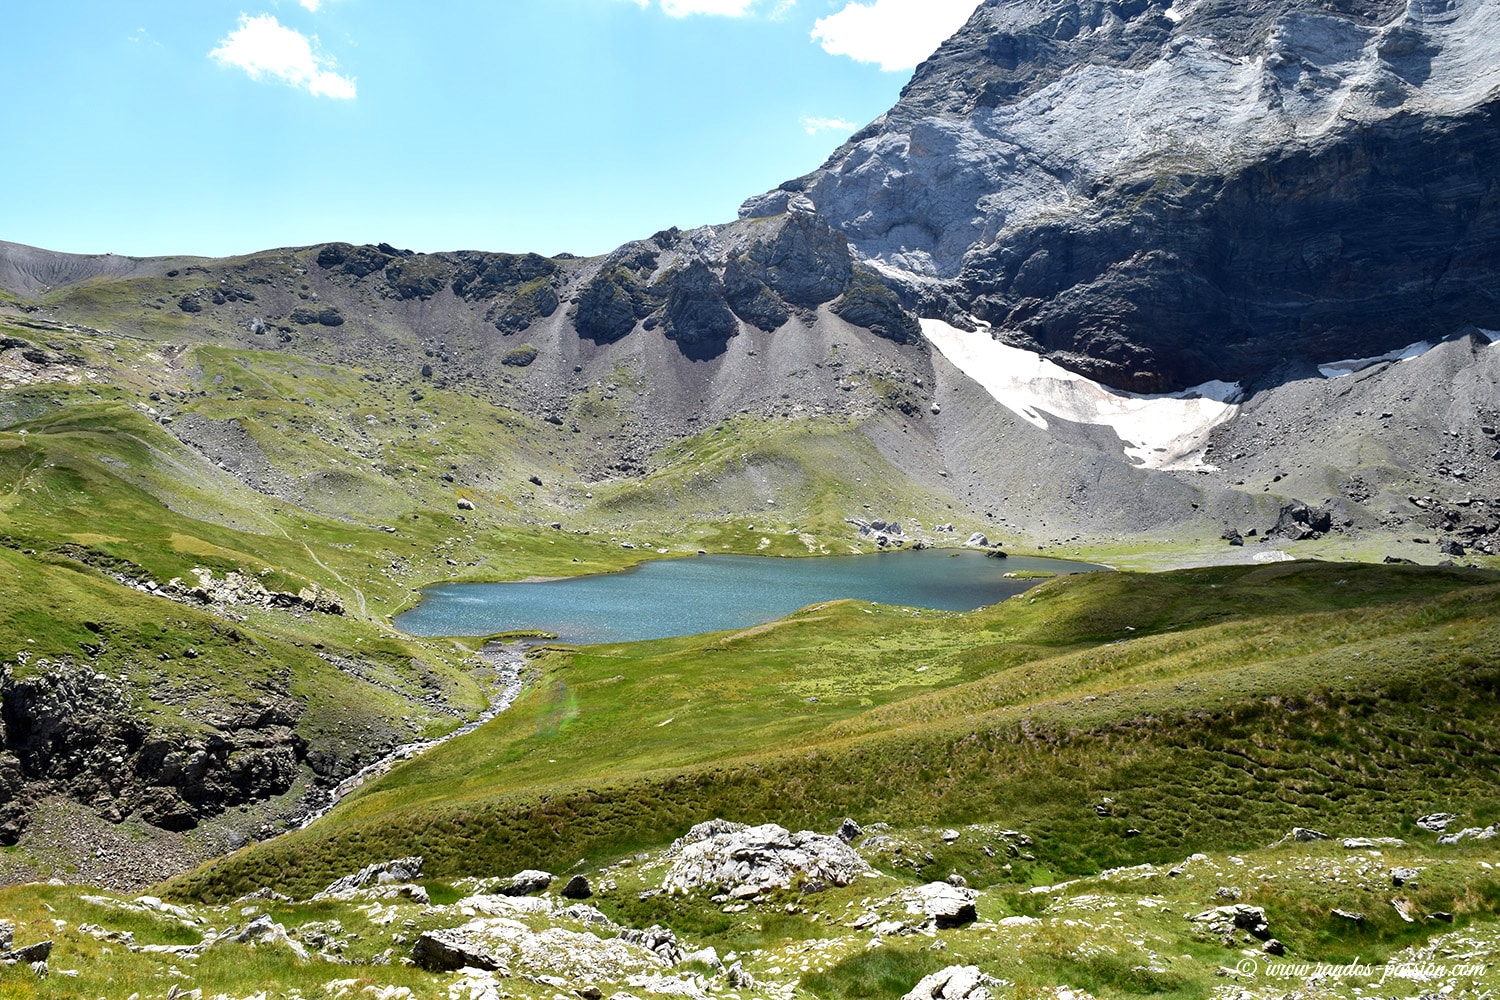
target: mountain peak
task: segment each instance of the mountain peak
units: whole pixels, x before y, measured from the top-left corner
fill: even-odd
[[[1250,4],[1220,0],[1104,2],[990,0],[918,70],[895,108],[847,142],[817,171],[745,204],[743,215],[773,214],[795,195],[848,234],[854,253],[876,265],[935,318],[963,315],[993,324],[1002,336],[1119,387],[1155,391],[1216,379],[1259,379],[1288,359],[1375,354],[1420,339],[1500,322],[1500,300],[1488,279],[1500,265],[1497,209],[1485,196],[1500,180],[1495,113],[1500,87],[1500,9],[1482,0],[1264,0]]]

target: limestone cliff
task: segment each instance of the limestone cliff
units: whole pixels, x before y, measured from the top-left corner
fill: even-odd
[[[969,317],[992,324],[1001,337],[1117,387],[1156,392],[1219,379],[1263,379],[1288,365],[1378,354],[1415,341],[1500,323],[1500,59],[1500,8],[1485,0],[1177,0],[986,0],[965,27],[919,68],[894,109],[854,137],[817,171],[745,203],[742,216],[766,217],[796,202],[814,207],[931,318]]]

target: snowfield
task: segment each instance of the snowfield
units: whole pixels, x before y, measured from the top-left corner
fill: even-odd
[[[1114,390],[1064,368],[1037,354],[997,342],[986,329],[968,333],[939,320],[922,320],[922,328],[929,342],[952,364],[986,390],[997,402],[1039,428],[1047,430],[1049,418],[1083,424],[1111,427],[1124,444],[1123,453],[1135,464],[1151,469],[1215,471],[1202,458],[1211,431],[1238,413],[1239,384],[1214,381],[1171,395],[1140,395]]]

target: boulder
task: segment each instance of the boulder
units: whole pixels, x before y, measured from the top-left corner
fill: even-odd
[[[622,929],[618,936],[619,940],[638,945],[657,956],[667,965],[675,965],[684,961],[684,952],[679,941],[671,930],[657,925],[653,925],[645,930],[629,929]]]
[[[49,957],[53,947],[53,941],[47,940],[11,950],[0,951],[0,963],[7,964],[22,964],[45,963]]]
[[[278,945],[286,947],[303,960],[308,957],[307,948],[289,936],[284,925],[273,922],[269,915],[261,914],[253,919],[242,929],[236,930],[231,928],[217,938],[214,944],[219,945],[229,942],[261,946]]]
[[[1332,529],[1332,513],[1323,507],[1313,508],[1305,504],[1292,504],[1282,508],[1277,523],[1266,535],[1270,538],[1281,538],[1294,541],[1319,538]]]
[[[1457,832],[1445,834],[1439,837],[1438,843],[1442,845],[1451,845],[1456,844],[1465,839],[1489,840],[1495,838],[1500,829],[1494,826],[1486,828],[1465,828]]]
[[[1235,931],[1246,931],[1253,937],[1263,941],[1268,940],[1271,936],[1267,919],[1262,908],[1241,903],[1237,903],[1201,912],[1188,918],[1193,922],[1203,924],[1210,933],[1227,940],[1233,937]]]
[[[906,899],[908,912],[924,914],[939,929],[951,929],[971,923],[977,919],[976,902],[979,894],[974,890],[954,885],[945,882],[934,882],[907,890],[902,894]]]
[[[844,843],[849,844],[862,835],[864,831],[856,821],[851,818],[846,818],[840,825],[836,835]]]
[[[965,547],[980,548],[987,548],[991,545],[986,535],[978,532],[974,532],[965,543]]]
[[[548,872],[537,870],[524,870],[494,885],[491,890],[492,894],[506,896],[524,896],[543,891],[551,884],[555,876]]]
[[[1449,813],[1435,813],[1422,816],[1416,820],[1416,825],[1420,828],[1429,832],[1440,833],[1444,832],[1451,823],[1457,819],[1456,815]]]
[[[565,899],[577,900],[590,898],[593,894],[593,890],[588,879],[582,874],[571,877],[560,893]]]
[[[1319,831],[1313,829],[1298,827],[1294,827],[1290,835],[1291,839],[1296,842],[1311,842],[1331,839],[1328,835]]]
[[[726,982],[732,988],[736,989],[751,990],[755,989],[757,984],[752,974],[745,970],[741,962],[735,961],[728,969],[726,973]]]
[[[1394,867],[1389,874],[1393,887],[1399,888],[1413,884],[1420,874],[1418,870],[1406,867]]]
[[[353,893],[370,885],[411,883],[420,878],[424,859],[420,856],[410,856],[368,866],[360,871],[338,879],[317,895],[313,899],[338,898],[350,898]]]
[[[991,1000],[996,997],[1004,984],[982,972],[976,966],[952,966],[925,977],[910,991],[904,996],[902,1000]]]
[[[486,970],[500,970],[505,968],[502,959],[489,950],[482,941],[470,934],[455,929],[423,932],[414,944],[411,957],[417,967],[434,972],[451,972],[466,968]]]
[[[871,869],[855,851],[837,837],[806,831],[792,833],[774,823],[753,827],[721,820],[698,824],[671,846],[666,855],[673,862],[661,886],[670,893],[685,893],[705,887],[741,898],[750,898],[767,892],[823,883],[844,887]]]
[[[724,967],[723,963],[714,947],[709,946],[699,950],[684,954],[682,961],[686,963],[700,963],[716,971],[723,971]]]

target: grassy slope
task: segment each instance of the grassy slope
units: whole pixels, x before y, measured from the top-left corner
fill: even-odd
[[[992,881],[1044,879],[1107,865],[1261,843],[1299,822],[1349,834],[1404,830],[1421,811],[1455,805],[1487,822],[1500,808],[1483,772],[1500,761],[1500,718],[1492,696],[1500,654],[1500,588],[1472,572],[1305,564],[1168,574],[1060,579],[993,609],[966,615],[922,615],[845,603],[810,609],[780,625],[744,633],[544,654],[530,692],[510,711],[479,732],[404,766],[349,800],[318,827],[260,845],[176,882],[183,897],[224,897],[273,883],[308,890],[374,859],[423,853],[435,874],[503,872],[530,865],[559,867],[660,844],[693,823],[716,815],[824,827],[846,814],[898,823],[993,821],[1023,827],[1039,839],[1035,864]],[[1100,819],[1092,806],[1113,798],[1112,816]]]

